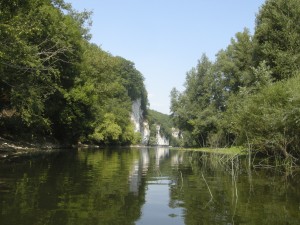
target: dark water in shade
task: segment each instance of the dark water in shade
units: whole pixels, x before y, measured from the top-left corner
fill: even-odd
[[[104,225],[118,225],[135,224],[139,225],[222,224],[300,224],[300,171],[287,174],[273,169],[263,169],[249,170],[246,158],[196,152],[170,150],[166,148],[136,148],[134,149],[75,150],[57,152],[12,160],[11,162],[0,161],[0,225],[7,225]]]

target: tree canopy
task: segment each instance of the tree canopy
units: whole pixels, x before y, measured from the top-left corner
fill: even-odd
[[[147,112],[147,92],[144,85],[144,79],[141,73],[135,68],[134,63],[120,57],[116,57],[104,51],[98,46],[89,42],[90,37],[89,28],[91,13],[86,11],[78,12],[62,0],[28,0],[24,1],[18,0],[6,1],[0,0],[0,129],[2,133],[9,135],[17,135],[33,138],[40,136],[47,136],[54,137],[63,142],[75,142],[79,141],[94,142],[101,144],[126,144],[135,142],[136,136],[130,120],[131,102],[138,98],[142,99],[143,110]]]
[[[300,74],[299,47],[300,33],[299,24],[300,6],[298,0],[267,0],[261,7],[256,19],[255,35],[251,35],[248,29],[237,33],[225,50],[220,50],[216,57],[215,62],[210,61],[206,55],[202,56],[197,65],[186,74],[185,90],[181,93],[174,88],[171,92],[171,115],[175,125],[182,131],[184,140],[183,145],[188,146],[204,146],[221,147],[235,145],[246,145],[266,153],[270,152],[288,157],[292,155],[299,155],[299,123],[300,113],[297,107],[300,87],[299,80]]]

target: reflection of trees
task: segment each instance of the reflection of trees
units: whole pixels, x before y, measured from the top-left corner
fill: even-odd
[[[298,207],[300,196],[299,188],[299,184],[293,184],[298,179],[286,180],[282,175],[269,170],[257,170],[250,173],[246,166],[247,162],[244,158],[223,155],[192,152],[186,152],[183,156],[184,160],[177,166],[178,170],[174,170],[172,175],[175,182],[171,185],[170,202],[170,207],[181,207],[185,208],[185,224],[189,225],[198,224],[298,224],[299,220],[299,211]],[[176,161],[176,154],[171,154],[171,158]]]
[[[64,224],[134,224],[140,216],[142,206],[145,200],[146,179],[154,185],[157,181],[164,180],[164,185],[168,185],[170,192],[169,208],[183,208],[185,224],[189,225],[200,224],[298,224],[299,218],[299,203],[300,195],[298,174],[292,178],[270,170],[253,170],[250,174],[247,161],[240,157],[194,152],[171,151],[145,148],[141,150],[128,150],[123,149],[119,151],[101,150],[93,152],[82,151],[73,153],[69,152],[65,154],[60,152],[33,160],[9,165],[0,163],[0,225],[17,224],[53,224],[57,225]],[[157,159],[159,159],[159,169],[157,165]]]
[[[128,177],[134,166],[134,162],[139,159],[139,151],[100,151],[93,152],[93,154],[83,151],[76,154],[59,154],[43,160],[38,160],[34,162],[21,164],[7,169],[6,173],[18,176],[15,186],[12,187],[11,193],[0,197],[1,212],[0,217],[1,224],[76,224],[132,224],[139,218],[142,204],[144,203],[144,180],[140,181],[138,196],[129,191]],[[0,170],[1,178],[4,171]]]

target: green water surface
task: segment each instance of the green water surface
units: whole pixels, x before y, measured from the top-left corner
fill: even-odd
[[[300,177],[298,172],[289,173],[271,168],[265,168],[249,169],[247,156],[232,156],[199,152],[172,150],[165,148],[135,148],[129,149],[121,148],[119,149],[78,150],[67,150],[0,161],[0,225],[7,225],[118,225],[135,224],[139,225],[224,224],[300,224]]]

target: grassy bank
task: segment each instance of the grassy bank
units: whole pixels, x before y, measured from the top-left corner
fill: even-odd
[[[196,151],[212,153],[226,154],[231,155],[247,155],[248,153],[247,149],[246,149],[242,147],[231,147],[227,148],[175,148],[184,151]]]

